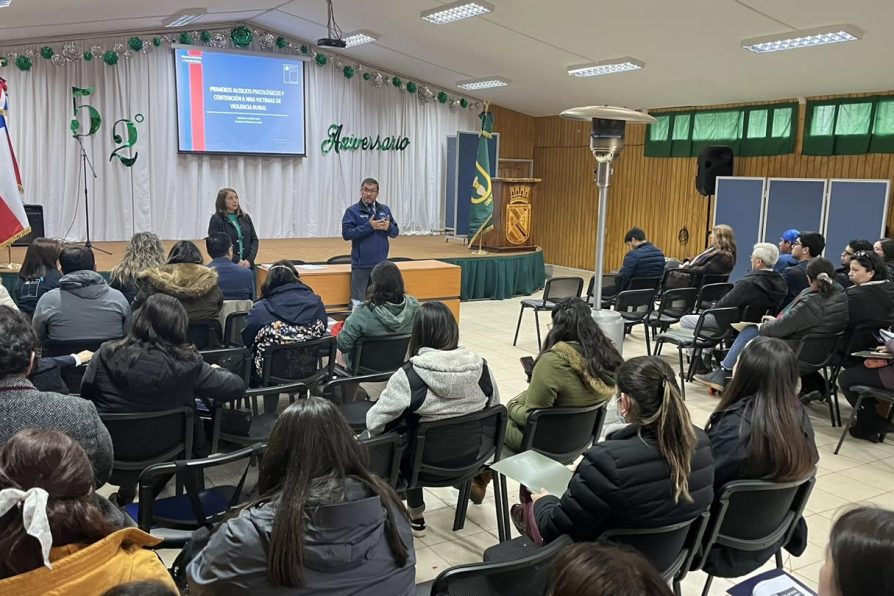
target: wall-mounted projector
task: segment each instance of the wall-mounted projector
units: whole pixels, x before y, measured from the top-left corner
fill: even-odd
[[[347,43],[344,40],[336,38],[322,38],[317,41],[317,46],[322,47],[328,47],[345,48]]]

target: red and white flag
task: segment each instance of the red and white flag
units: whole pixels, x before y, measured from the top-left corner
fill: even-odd
[[[23,203],[24,191],[19,170],[8,129],[9,107],[7,92],[7,81],[0,76],[0,247],[6,246],[31,232]]]

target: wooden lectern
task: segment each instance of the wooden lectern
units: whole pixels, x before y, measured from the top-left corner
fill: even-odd
[[[492,178],[493,207],[493,220],[494,228],[483,236],[483,248],[498,251],[529,250],[536,248],[533,242],[533,204],[535,185],[542,180],[534,178]]]

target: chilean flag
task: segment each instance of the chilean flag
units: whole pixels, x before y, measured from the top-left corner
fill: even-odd
[[[19,171],[7,125],[7,120],[9,116],[6,80],[0,77],[0,247],[6,246],[31,232],[23,203],[23,188]]]

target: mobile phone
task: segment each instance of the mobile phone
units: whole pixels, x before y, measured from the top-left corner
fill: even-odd
[[[534,359],[530,356],[525,356],[520,358],[520,362],[526,375],[531,376],[534,366]]]

